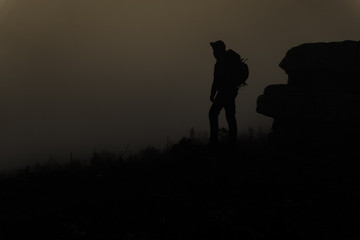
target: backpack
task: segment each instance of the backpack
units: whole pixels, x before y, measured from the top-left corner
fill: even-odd
[[[229,58],[231,62],[231,67],[232,75],[234,80],[234,84],[238,87],[246,86],[247,84],[246,82],[249,76],[249,69],[247,63],[246,65],[246,60],[242,59],[239,54],[234,51],[230,49],[228,50],[229,56]]]

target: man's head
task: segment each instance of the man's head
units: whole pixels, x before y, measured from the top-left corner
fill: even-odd
[[[226,52],[226,46],[224,42],[220,40],[219,40],[215,42],[211,42],[210,44],[213,49],[213,54],[216,59],[218,59],[222,57]]]

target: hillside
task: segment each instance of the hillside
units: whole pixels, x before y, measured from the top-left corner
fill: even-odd
[[[304,149],[279,149],[264,142],[245,140],[240,141],[237,151],[230,153],[224,147],[216,151],[211,151],[201,144],[185,138],[164,152],[150,147],[135,155],[125,155],[117,156],[108,152],[95,153],[93,158],[88,161],[74,160],[66,164],[43,165],[33,166],[20,170],[14,175],[3,174],[0,180],[0,239],[8,239],[37,237],[46,237],[50,239],[231,239],[276,239],[280,237],[291,239],[353,239],[358,235],[360,190],[358,173],[360,166],[355,155],[337,149],[330,152],[318,151],[304,151]]]

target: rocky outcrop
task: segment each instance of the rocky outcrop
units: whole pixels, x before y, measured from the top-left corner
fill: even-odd
[[[274,118],[271,136],[271,142],[286,146],[300,146],[329,147],[353,145],[360,143],[360,41],[345,41],[341,42],[319,43],[308,43],[297,46],[289,50],[279,65],[288,75],[288,83],[267,86],[257,100],[257,112],[264,115]]]

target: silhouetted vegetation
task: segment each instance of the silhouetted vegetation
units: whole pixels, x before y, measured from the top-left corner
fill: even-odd
[[[194,131],[190,131],[190,137],[186,137],[162,151],[150,146],[134,155],[126,149],[118,154],[104,151],[94,151],[92,158],[87,161],[71,158],[70,162],[62,163],[40,164],[26,167],[11,175],[4,173],[0,176],[0,239],[43,237],[50,239],[277,239],[282,236],[291,239],[354,239],[359,236],[357,230],[360,215],[359,163],[355,154],[336,152],[317,152],[300,149],[284,150],[269,145],[263,132],[250,129],[249,132],[240,136],[236,152],[228,152],[226,141],[215,151],[210,151]],[[223,128],[223,135],[227,134]]]

